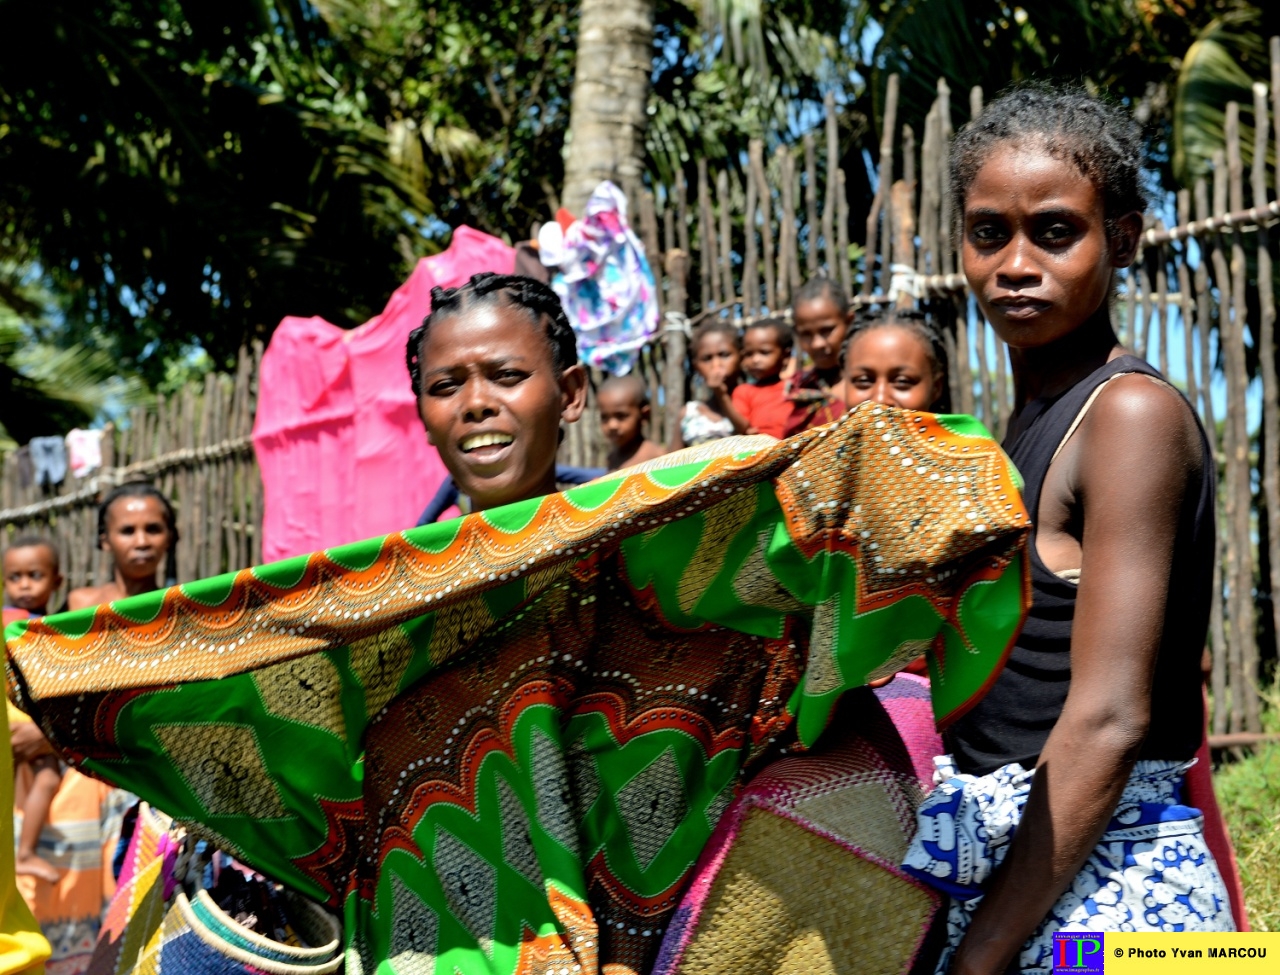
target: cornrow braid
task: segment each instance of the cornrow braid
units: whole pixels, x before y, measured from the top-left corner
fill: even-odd
[[[993,101],[957,134],[950,154],[950,187],[957,221],[963,216],[966,193],[995,146],[1002,144],[1025,145],[1046,150],[1053,157],[1072,163],[1103,197],[1106,232],[1113,240],[1120,232],[1119,219],[1131,213],[1145,211],[1147,200],[1143,185],[1143,141],[1140,127],[1125,109],[1104,103],[1079,87],[1057,88],[1044,84],[1029,83],[1017,86]]]
[[[935,412],[947,413],[951,411],[950,390],[948,380],[948,357],[945,343],[941,334],[924,313],[914,309],[900,310],[884,307],[877,311],[866,309],[860,311],[851,325],[845,338],[842,349],[842,361],[847,363],[850,348],[856,339],[875,329],[893,327],[906,331],[915,336],[924,344],[931,364],[935,371],[942,379],[942,392],[931,408]]]
[[[432,310],[420,325],[411,332],[406,343],[406,363],[414,396],[422,396],[420,356],[427,333],[433,322],[458,313],[475,304],[502,300],[508,305],[526,310],[533,325],[543,324],[557,375],[579,362],[576,338],[559,298],[549,286],[532,278],[516,275],[501,275],[487,272],[472,276],[466,284],[456,288],[431,288]]]

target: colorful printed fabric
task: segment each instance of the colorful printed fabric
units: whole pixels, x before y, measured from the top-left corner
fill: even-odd
[[[12,818],[0,815],[0,975],[41,975],[45,970],[43,963],[50,955],[50,945],[40,931],[35,918],[16,888],[14,877],[15,851],[15,832]],[[0,809],[13,806],[14,772],[8,713],[14,712],[11,706],[0,719]]]
[[[1234,931],[1228,893],[1204,838],[1200,811],[1181,804],[1180,797],[1188,762],[1138,761],[1109,825],[1078,875],[1022,949],[1019,969],[1025,973],[1052,973],[1054,932],[1157,931]],[[936,972],[944,974],[981,901],[984,884],[1006,856],[1030,791],[1034,773],[1013,762],[983,777],[957,773],[950,755],[937,758],[936,787],[917,811],[919,827],[904,862],[904,870],[950,896],[947,946],[939,960]]]
[[[903,873],[899,865],[915,827],[915,811],[932,779],[919,780],[917,766],[931,764],[941,745],[929,707],[927,681],[901,673],[890,684],[873,691],[864,687],[845,695],[817,747],[802,757],[784,757],[758,772],[721,817],[668,927],[653,975],[767,975],[786,970],[828,975],[845,972],[907,972],[912,966],[941,900],[931,889]]]
[[[349,973],[494,972],[648,970],[685,881],[721,811],[746,772],[788,748],[814,744],[841,694],[928,651],[935,714],[945,724],[969,706],[1000,667],[1028,604],[1023,552],[1028,523],[1008,460],[974,420],[868,407],[786,442],[729,439],[644,470],[442,524],[9,628],[9,693],[29,706],[70,761],[129,786],[242,860],[314,898],[345,907]]]
[[[642,244],[627,222],[627,199],[613,183],[605,181],[596,188],[586,205],[584,216],[563,232],[554,221],[545,225],[539,235],[540,257],[545,265],[557,268],[550,285],[559,296],[578,339],[579,356],[586,363],[618,375],[626,375],[634,365],[636,352],[657,333],[658,315],[655,281]]]
[[[791,436],[810,428],[832,422],[844,414],[847,408],[843,399],[835,395],[831,389],[815,371],[811,369],[801,373],[786,383],[785,392],[786,398],[791,404],[791,410],[784,429],[785,436]]]

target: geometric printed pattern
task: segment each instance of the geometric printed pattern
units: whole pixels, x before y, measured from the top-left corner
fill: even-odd
[[[418,975],[447,953],[452,974],[649,969],[694,861],[746,772],[785,748],[816,742],[840,693],[917,640],[929,640],[934,709],[940,722],[962,709],[997,669],[1028,601],[1022,547],[1028,530],[1008,461],[970,420],[863,407],[834,424],[778,443],[732,439],[557,495],[84,611],[12,626],[8,634],[10,693],[30,698],[51,738],[74,764],[115,781],[224,842],[239,858],[307,895],[347,909],[350,968],[368,975],[381,966]]]

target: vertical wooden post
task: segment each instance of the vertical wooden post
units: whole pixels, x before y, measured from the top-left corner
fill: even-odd
[[[829,276],[834,280],[842,280],[845,275],[838,270],[840,260],[836,243],[835,222],[837,218],[837,195],[839,191],[838,127],[834,94],[828,91],[824,99],[824,110],[826,151],[825,188],[822,213],[822,232],[825,260]]]
[[[1225,621],[1223,593],[1224,577],[1223,569],[1227,556],[1225,519],[1219,515],[1217,523],[1209,637],[1212,654],[1211,687],[1213,698],[1212,730],[1216,735],[1229,731],[1231,708],[1228,701],[1228,672],[1231,653],[1231,644]],[[1213,365],[1210,342],[1211,320],[1211,303],[1209,265],[1215,261],[1216,235],[1205,235],[1199,238],[1200,258],[1195,271],[1196,311],[1200,357],[1203,380],[1201,387],[1201,407],[1204,424],[1214,455],[1215,468],[1223,461],[1224,453],[1217,426],[1211,392]],[[1209,194],[1205,179],[1197,179],[1194,189],[1195,218],[1199,223],[1210,216]],[[1223,491],[1218,489],[1218,507],[1223,510]]]
[[[717,191],[716,195],[720,211],[719,216],[720,229],[718,254],[721,278],[721,290],[724,304],[732,312],[736,296],[732,268],[733,245],[732,240],[731,198],[727,170],[721,170],[717,176],[716,187]]]
[[[1276,310],[1272,262],[1267,228],[1259,228],[1257,235],[1256,271],[1259,297],[1259,369],[1262,381],[1262,433],[1264,463],[1260,478],[1265,502],[1270,577],[1266,587],[1270,592],[1274,632],[1280,636],[1280,600],[1277,585],[1280,580],[1280,385],[1277,381],[1275,332]],[[1255,141],[1251,178],[1253,207],[1266,207],[1268,200],[1266,159],[1270,140],[1270,116],[1266,85],[1256,84],[1254,90]],[[1271,38],[1272,84],[1280,84],[1280,38]]]
[[[1159,344],[1159,366],[1161,373],[1167,377],[1169,373],[1169,365],[1168,294],[1167,266],[1168,252],[1165,243],[1153,248],[1156,271],[1156,321]],[[1165,227],[1162,221],[1157,220],[1155,226],[1156,231],[1163,231]]]
[[[852,294],[852,270],[849,255],[849,213],[845,172],[839,168],[836,172],[836,193],[837,197],[836,218],[836,246],[835,263],[839,270],[839,279],[846,294]]]
[[[682,446],[680,421],[685,407],[685,372],[687,356],[687,337],[682,329],[675,327],[675,321],[670,320],[664,332],[666,351],[665,407],[669,449],[677,449]],[[668,316],[682,320],[687,311],[688,254],[678,249],[667,252],[665,263],[669,283],[668,304]]]
[[[744,241],[742,282],[743,314],[749,316],[759,313],[761,304],[757,242],[758,200],[758,188],[753,172],[746,173],[745,185]]]
[[[780,304],[789,302],[800,282],[800,277],[797,247],[797,218],[795,204],[795,176],[794,157],[784,146],[778,149],[781,190],[781,208],[779,236],[778,271],[778,296]]]
[[[875,284],[875,268],[880,216],[889,209],[887,205],[893,170],[893,139],[896,129],[897,106],[899,94],[899,76],[895,73],[888,77],[880,150],[879,170],[876,189],[867,219],[866,234],[865,271],[861,291],[863,297],[871,297]],[[884,237],[888,240],[890,229],[887,216]],[[884,271],[888,272],[886,260]]]
[[[701,297],[704,309],[720,307],[718,264],[715,237],[715,224],[711,201],[711,189],[706,160],[698,159],[699,246],[700,251],[698,264],[702,286],[702,293]]]
[[[771,313],[778,313],[779,305],[776,284],[774,257],[774,234],[772,222],[772,205],[771,188],[767,182],[763,154],[763,141],[754,138],[749,144],[749,161],[752,177],[758,193],[761,207],[761,224],[760,229],[765,293],[764,301]]]
[[[806,249],[805,269],[807,279],[816,276],[819,263],[818,230],[816,146],[814,133],[810,131],[804,134],[803,143],[805,178],[804,198],[806,221],[805,235]]]

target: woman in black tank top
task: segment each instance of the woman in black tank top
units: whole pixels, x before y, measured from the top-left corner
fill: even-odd
[[[1151,907],[1096,847],[1144,788],[1176,810],[1184,761],[1194,755],[1203,726],[1199,664],[1207,624],[1213,552],[1213,463],[1191,407],[1148,366],[1120,347],[1109,317],[1113,272],[1134,261],[1142,229],[1141,140],[1131,119],[1085,95],[1032,89],[1014,92],[995,102],[958,136],[952,155],[952,179],[966,278],[984,314],[1010,348],[1017,403],[1005,446],[1026,480],[1024,497],[1036,525],[1029,554],[1034,605],[1025,628],[990,693],[945,733],[957,777],[929,797],[907,866],[923,878],[949,876],[949,946],[939,968],[956,972],[1051,971],[1053,930],[1162,929],[1176,914],[1185,930],[1231,930],[1231,917],[1211,857],[1194,855],[1194,879],[1174,912]],[[996,831],[968,808],[957,783],[1015,806],[1025,802],[1011,844],[991,856],[1000,866],[989,879],[944,864],[949,848],[938,841],[940,816],[958,830],[971,812],[982,836]],[[1197,818],[1188,812],[1184,850],[1203,847]],[[1150,860],[1150,843],[1126,848],[1133,871]]]

